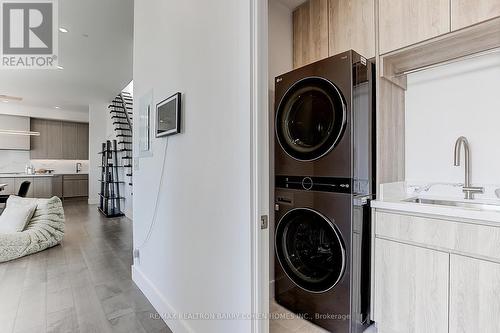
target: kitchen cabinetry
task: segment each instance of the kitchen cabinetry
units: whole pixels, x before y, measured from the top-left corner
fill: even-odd
[[[40,132],[40,136],[31,136],[31,159],[56,159],[79,160],[88,160],[88,124],[53,120],[31,118],[31,130]]]
[[[448,332],[448,289],[449,255],[441,252],[428,250],[423,248],[381,239],[377,239],[375,252],[376,256],[375,268],[376,272],[375,288],[376,294],[375,320],[377,323],[379,332]]]
[[[63,194],[64,198],[81,197],[88,196],[88,175],[64,175],[63,180]]]
[[[328,39],[328,14],[329,0],[310,0],[297,8],[293,13],[293,61],[294,69],[327,57],[329,56]]]
[[[17,195],[19,193],[19,189],[21,185],[24,181],[28,181],[30,182],[30,186],[27,194],[26,197],[33,198],[34,196],[34,190],[33,177],[16,177],[15,179],[14,177],[15,186],[14,184],[15,189],[13,194]]]
[[[61,175],[56,175],[52,177],[52,195],[61,198],[63,198],[63,176]]]
[[[495,333],[499,331],[500,327],[500,318],[499,314],[500,304],[500,268],[500,264],[452,254],[450,264],[451,273],[450,286],[450,332],[488,332]]]
[[[294,68],[300,67],[327,57],[353,49],[368,58],[375,57],[375,0],[310,0],[296,9],[293,14],[293,32],[294,40],[293,44]]]
[[[398,1],[388,0],[379,0],[379,32],[380,54],[382,54],[446,33],[450,31],[450,0],[402,0]]]
[[[32,183],[34,195],[35,198],[50,198],[53,196],[52,187],[52,181],[51,177],[34,177]]]
[[[22,135],[18,135],[0,134],[0,149],[5,150],[30,150],[30,140],[28,136]],[[0,115],[0,129],[5,130],[30,131],[30,121],[29,117],[19,116],[4,115]]]
[[[330,56],[344,52],[352,49],[369,59],[375,56],[375,0],[330,0],[329,9],[329,54]]]
[[[500,306],[500,248],[497,243],[500,238],[500,226],[496,223],[443,216],[399,212],[375,208],[375,231],[373,291],[375,320],[380,333],[389,332],[463,332],[467,333],[484,332],[498,332],[500,325],[498,310]]]
[[[468,0],[451,0],[451,26],[452,30],[457,30],[492,18],[500,16],[500,1],[496,0],[478,0],[474,1]]]
[[[5,184],[7,184],[3,191],[0,192],[1,195],[8,195],[15,194],[15,188],[16,190],[15,183],[15,179],[13,178],[0,178],[0,183]]]

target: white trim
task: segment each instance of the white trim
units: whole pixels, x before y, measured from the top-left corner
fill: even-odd
[[[142,272],[136,265],[132,265],[132,279],[137,286],[151,303],[163,320],[172,331],[178,333],[194,333],[194,331],[185,320],[177,319],[179,320],[167,320],[165,314],[172,314],[174,315],[179,313],[168,303],[166,299],[156,287]]]
[[[250,160],[250,186],[251,190],[250,197],[250,210],[251,258],[251,309],[253,314],[261,315],[269,312],[269,228],[261,231],[260,224],[261,215],[269,215],[267,204],[267,195],[269,188],[266,176],[268,172],[267,157],[269,148],[268,141],[268,53],[268,0],[250,0],[250,27],[251,34],[250,39],[251,43],[250,48],[251,65],[250,72],[251,81],[250,102],[251,111],[250,124],[250,149],[251,153]],[[251,333],[269,333],[269,320],[267,316],[252,319]]]

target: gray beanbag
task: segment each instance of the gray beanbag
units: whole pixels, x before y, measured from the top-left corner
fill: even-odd
[[[37,207],[30,221],[22,232],[6,234],[0,234],[0,262],[8,261],[41,251],[58,244],[62,241],[64,234],[64,227],[65,219],[61,200],[57,197],[53,197],[49,199],[37,199]]]

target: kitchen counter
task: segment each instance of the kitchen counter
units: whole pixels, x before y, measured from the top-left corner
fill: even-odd
[[[0,174],[0,178],[20,178],[39,177],[49,177],[67,175],[88,175],[88,173],[84,173],[82,172],[80,173],[63,173],[43,174],[34,174],[16,173],[12,173]]]
[[[484,195],[477,195],[477,199],[471,200],[464,200],[460,187],[445,184],[437,186],[442,188],[440,189],[427,191],[423,194],[414,193],[415,186],[410,186],[402,182],[381,185],[379,199],[371,202],[371,207],[377,210],[384,210],[407,213],[432,215],[438,217],[444,217],[466,219],[473,223],[489,224],[498,225],[500,222],[500,200],[494,196],[494,187],[486,188]],[[404,200],[406,200],[417,197],[427,199],[453,201],[492,205],[499,205],[499,211],[476,208],[410,202]]]

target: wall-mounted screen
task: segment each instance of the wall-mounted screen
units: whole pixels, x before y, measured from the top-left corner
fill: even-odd
[[[157,104],[156,109],[156,137],[168,136],[175,134],[180,133],[181,101],[181,93],[177,93]]]

